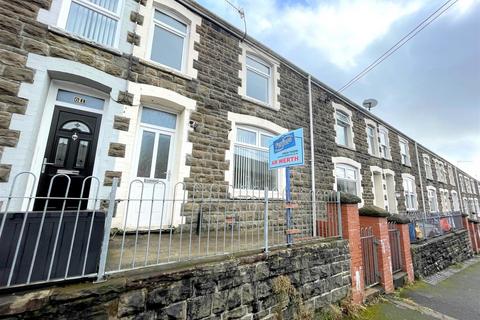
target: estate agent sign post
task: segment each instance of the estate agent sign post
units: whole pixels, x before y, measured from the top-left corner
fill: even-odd
[[[285,168],[286,184],[286,221],[287,225],[286,236],[287,244],[292,244],[292,234],[296,232],[291,228],[292,224],[291,217],[294,206],[291,200],[290,173],[290,167],[295,166],[304,166],[304,147],[303,128],[300,128],[273,138],[272,143],[269,148],[269,168],[270,170],[274,169]]]

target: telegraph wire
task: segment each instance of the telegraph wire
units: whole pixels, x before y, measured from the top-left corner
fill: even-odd
[[[359,73],[352,79],[336,91],[340,92],[344,91],[367,74],[369,72],[386,59],[413,38],[420,32],[438,18],[455,4],[459,1],[457,0],[451,2],[451,0],[447,0],[444,4],[431,14],[401,39],[385,52],[378,58],[368,66]]]
[[[229,0],[224,0],[224,1],[237,11],[240,17],[244,24],[244,34],[242,40],[241,38],[242,43],[245,39],[247,35],[247,26],[245,13],[244,9],[235,5]]]

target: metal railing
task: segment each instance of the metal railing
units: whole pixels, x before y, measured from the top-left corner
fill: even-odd
[[[410,219],[409,230],[411,242],[417,242],[446,234],[455,230],[459,230],[464,228],[461,212],[430,212],[412,211],[414,212],[401,213]]]
[[[394,222],[389,222],[388,225],[389,238],[391,258],[392,268],[393,273],[399,272],[403,270],[403,265],[401,251],[401,244],[400,231]]]
[[[31,173],[23,172],[13,178],[12,186],[7,196],[0,195],[0,288],[20,286],[91,277],[99,280],[108,274],[152,266],[197,260],[217,256],[229,256],[236,253],[250,251],[267,252],[272,248],[314,239],[341,237],[341,213],[338,192],[316,193],[314,202],[310,190],[293,187],[291,202],[286,203],[283,190],[236,190],[224,185],[176,183],[170,190],[164,182],[135,180],[121,189],[118,185],[118,179],[114,178],[111,187],[101,186],[99,178],[89,177],[82,182],[80,193],[73,197],[72,179],[63,173],[53,176],[45,196],[36,196],[36,177]],[[63,182],[62,195],[52,193],[56,183]],[[293,212],[289,220],[286,216],[287,207]],[[98,195],[103,191],[103,198]]]
[[[376,285],[380,282],[380,278],[378,262],[378,242],[373,233],[372,227],[365,227],[360,229],[361,244],[363,264],[364,270],[364,279],[366,288],[371,287]]]

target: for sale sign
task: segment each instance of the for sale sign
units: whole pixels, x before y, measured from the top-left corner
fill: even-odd
[[[298,166],[304,165],[304,152],[303,127],[286,133],[276,137],[272,138],[272,143],[269,148],[269,168],[272,169],[285,167]]]

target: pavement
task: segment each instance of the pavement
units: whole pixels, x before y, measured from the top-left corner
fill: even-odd
[[[424,320],[440,319],[449,320],[480,320],[480,258],[476,258],[461,264],[456,265],[432,277],[419,281],[407,288],[401,290],[395,294],[387,296],[378,303],[372,305],[366,308],[358,317],[362,320]]]

